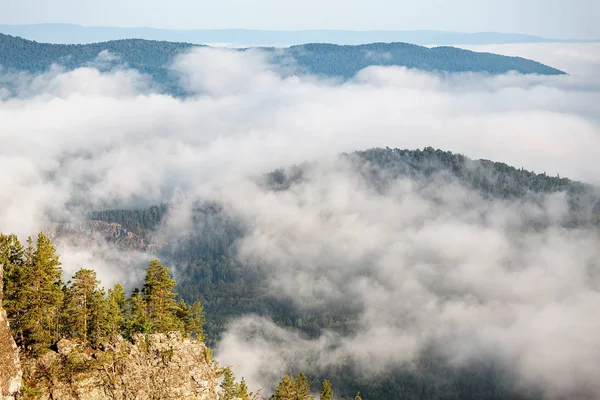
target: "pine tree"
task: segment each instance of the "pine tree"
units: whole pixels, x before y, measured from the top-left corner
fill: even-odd
[[[105,290],[100,286],[92,295],[90,306],[91,311],[90,318],[88,340],[89,343],[92,348],[97,348],[106,340],[109,335],[109,325],[107,304],[105,300]]]
[[[28,242],[29,246],[26,252],[26,259],[22,272],[20,282],[20,297],[19,304],[23,305],[25,309],[22,321],[24,344],[36,352],[41,351],[56,342],[59,338],[59,327],[60,315],[63,297],[61,278],[61,271],[59,259],[52,242],[41,232],[38,237],[36,250],[32,252],[31,238]]]
[[[200,341],[204,340],[203,329],[205,318],[205,314],[201,304],[198,300],[191,306],[187,305],[182,299],[177,304],[176,313],[176,317],[180,326],[180,329],[183,335],[192,337]]]
[[[146,303],[147,313],[154,326],[155,332],[166,332],[179,330],[178,322],[175,314],[177,310],[177,304],[175,300],[177,293],[173,292],[176,282],[169,276],[169,270],[165,267],[157,260],[152,260],[147,269],[143,293],[143,297]]]
[[[320,396],[320,400],[332,400],[333,398],[333,390],[331,384],[329,380],[324,380],[322,383],[322,388]]]
[[[101,307],[102,300],[98,295],[98,288],[99,282],[94,271],[87,269],[80,269],[73,277],[73,281],[67,289],[65,297],[65,304],[64,311],[67,328],[68,336],[72,338],[78,339],[87,344],[89,340],[89,337],[92,332],[97,339],[99,327],[97,326],[98,322],[99,312],[98,308]]]
[[[290,375],[285,375],[282,380],[279,384],[275,393],[271,398],[274,400],[298,400],[297,394],[298,390],[296,381],[294,377]]]
[[[138,289],[135,289],[126,303],[125,312],[125,336],[131,338],[136,333],[141,333],[146,334],[154,332],[154,326],[148,315],[147,310],[146,303],[141,293]]]
[[[239,384],[237,384],[236,392],[236,396],[235,397],[242,400],[252,400],[254,397],[252,392],[249,392],[249,389],[244,379],[243,376]]]
[[[235,378],[232,371],[228,366],[223,369],[223,379],[220,385],[219,400],[232,400],[237,397],[238,388],[235,382]]]
[[[124,327],[124,312],[126,300],[125,299],[125,292],[123,286],[118,283],[111,289],[109,289],[105,302],[106,318],[106,335],[110,337],[121,334]]]
[[[310,395],[311,385],[304,373],[300,373],[297,378],[296,382],[297,390],[297,400],[314,400],[314,397]]]
[[[0,234],[0,264],[3,265],[4,275],[1,283],[3,286],[3,297],[2,301],[8,317],[11,327],[15,333],[15,338],[20,345],[23,341],[23,318],[25,314],[26,306],[25,297],[21,295],[22,288],[21,277],[23,273],[23,266],[25,262],[25,250],[15,235],[4,235]]]

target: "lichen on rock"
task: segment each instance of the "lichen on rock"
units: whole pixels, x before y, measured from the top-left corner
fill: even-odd
[[[186,399],[217,400],[217,371],[207,355],[209,350],[203,343],[183,338],[179,332],[163,334],[136,335],[131,342],[118,336],[105,343],[102,350],[93,351],[79,346],[74,342],[62,339],[57,345],[58,352],[50,351],[40,358],[27,361],[26,376],[32,384],[29,388],[40,399],[70,400],[123,399]]]

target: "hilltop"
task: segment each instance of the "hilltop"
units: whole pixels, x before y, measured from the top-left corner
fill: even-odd
[[[318,43],[312,43],[283,48],[259,48],[270,55],[270,61],[275,64],[286,62],[292,57],[295,61],[296,73],[349,79],[362,69],[371,65],[386,66],[402,66],[427,71],[458,72],[477,72],[495,74],[501,74],[513,71],[524,74],[559,75],[565,72],[537,62],[519,57],[511,57],[488,53],[480,53],[446,46],[430,48],[406,43],[375,43],[355,46]],[[157,41],[138,39],[128,39],[97,43],[72,45],[41,43],[12,36],[0,34],[0,64],[5,70],[37,72],[45,71],[53,64],[58,64],[70,69],[87,66],[95,61],[100,53],[106,50],[117,58],[108,61],[127,65],[151,76],[157,82],[166,86],[168,91],[177,93],[177,77],[172,73],[171,66],[176,56],[180,55],[199,45],[189,43]]]

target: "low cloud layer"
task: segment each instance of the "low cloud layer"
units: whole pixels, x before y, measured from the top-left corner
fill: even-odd
[[[221,202],[247,222],[251,230],[237,246],[241,259],[265,264],[272,272],[269,285],[302,307],[324,306],[351,298],[361,310],[358,335],[343,339],[331,333],[311,342],[268,322],[250,318],[235,322],[219,347],[219,359],[234,364],[255,384],[266,384],[263,377],[283,371],[285,365],[267,361],[284,350],[333,348],[323,359],[323,368],[352,352],[367,360],[365,371],[375,371],[389,363],[409,360],[430,340],[447,343],[448,355],[458,362],[477,351],[491,352],[515,368],[527,383],[543,386],[549,395],[566,395],[581,387],[600,393],[593,378],[599,375],[598,355],[598,236],[589,232],[552,227],[540,233],[525,229],[524,221],[537,215],[560,216],[566,204],[558,194],[535,206],[487,201],[462,188],[434,183],[424,187],[407,180],[397,181],[387,195],[374,194],[352,169],[334,155],[379,146],[414,148],[432,146],[478,158],[498,160],[519,167],[599,184],[596,162],[600,157],[600,81],[589,66],[599,66],[594,45],[563,45],[563,54],[543,44],[511,49],[519,55],[535,54],[540,61],[566,59],[578,73],[558,77],[468,74],[438,75],[400,68],[369,67],[348,82],[294,76],[270,64],[261,53],[199,48],[173,64],[184,88],[195,95],[182,99],[157,93],[147,77],[124,66],[105,66],[116,61],[106,53],[97,62],[105,64],[65,72],[59,66],[40,76],[4,72],[0,77],[0,230],[27,236],[57,221],[77,220],[89,209],[144,206],[168,201],[185,205],[200,197]],[[278,167],[320,159],[308,182],[284,192],[270,193],[256,186],[249,178]],[[66,271],[89,266],[106,272],[109,258],[66,246],[61,249]],[[266,349],[259,336],[249,339],[242,332],[261,328],[283,346]],[[112,273],[100,273],[106,285],[137,277]],[[141,262],[136,255],[117,269]],[[567,64],[549,63],[570,72]]]
[[[352,303],[360,308],[358,333],[345,338],[329,332],[317,340],[307,340],[261,320],[247,318],[235,323],[217,350],[221,359],[229,361],[254,382],[268,383],[268,379],[304,359],[304,369],[324,371],[349,357],[359,361],[363,374],[377,374],[398,363],[410,363],[432,342],[442,347],[446,357],[460,365],[484,354],[499,359],[524,378],[524,382],[551,396],[600,392],[594,378],[600,373],[597,308],[600,304],[599,233],[585,229],[567,229],[554,225],[544,230],[532,229],[532,221],[559,221],[567,212],[566,200],[562,194],[546,196],[540,204],[487,200],[453,182],[435,181],[426,184],[407,179],[396,180],[386,195],[380,195],[347,166],[329,163],[316,167],[303,183],[283,192],[266,192],[257,187],[237,187],[238,196],[224,195],[254,228],[241,242],[239,254],[244,260],[270,267],[271,289],[305,309],[325,309]]]

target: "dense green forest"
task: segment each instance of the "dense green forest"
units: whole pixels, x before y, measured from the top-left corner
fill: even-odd
[[[326,329],[346,335],[354,333],[360,311],[347,304],[336,305],[323,310],[298,310],[291,302],[271,293],[264,283],[266,271],[262,266],[243,263],[236,257],[236,242],[247,230],[244,222],[226,212],[219,205],[207,202],[196,206],[193,215],[194,232],[178,241],[164,243],[159,250],[159,257],[169,265],[177,265],[178,294],[187,302],[201,301],[206,313],[205,334],[208,345],[214,345],[232,319],[250,313],[269,317],[279,325],[296,330],[307,337],[317,337]],[[596,229],[600,226],[600,195],[595,187],[561,177],[528,171],[488,160],[473,160],[460,154],[429,148],[414,150],[381,148],[342,155],[374,190],[385,193],[396,179],[409,176],[416,182],[428,182],[437,179],[477,191],[485,198],[518,201],[541,201],[543,194],[564,192],[571,210],[561,222],[566,228],[584,225]],[[510,383],[512,376],[500,366],[485,360],[459,368],[452,367],[432,348],[417,361],[420,373],[408,372],[405,366],[398,366],[373,379],[362,378],[359,372],[360,367],[350,362],[326,373],[343,396],[349,396],[359,390],[368,398],[391,399],[401,392],[404,399],[519,399],[537,398],[533,393],[513,393]],[[168,216],[168,204],[144,210],[111,210],[90,213],[89,217],[123,224],[134,231],[151,238],[154,230],[160,227],[162,219]],[[305,179],[305,171],[312,165],[303,165],[274,171],[256,179],[268,190],[284,190]],[[532,229],[538,229],[546,223],[543,219],[532,221]],[[319,380],[325,378],[306,371],[310,379]]]
[[[371,65],[394,66],[403,66],[428,71],[469,72],[483,72],[498,74],[514,71],[526,74],[534,73],[548,75],[563,74],[563,72],[534,61],[517,57],[510,57],[486,53],[479,53],[451,47],[430,48],[404,43],[375,43],[367,45],[345,46],[326,44],[308,44],[295,46],[285,49],[261,48],[270,55],[273,63],[288,62],[289,58],[293,58],[298,68],[298,73],[306,73],[348,79],[364,68]],[[81,45],[69,45],[40,43],[8,35],[0,34],[0,65],[6,70],[41,72],[49,68],[53,64],[58,64],[70,69],[88,65],[94,62],[100,52],[106,50],[120,58],[115,63],[124,63],[131,67],[149,75],[167,91],[178,95],[185,93],[178,84],[177,78],[169,68],[175,57],[198,45],[137,39],[129,39]],[[99,69],[104,66],[95,64]]]
[[[174,290],[176,283],[171,277],[168,269],[157,260],[151,261],[146,270],[143,289],[134,289],[128,297],[122,285],[117,284],[106,293],[94,270],[79,269],[70,281],[63,283],[61,264],[53,244],[44,234],[40,233],[35,244],[30,237],[24,247],[15,235],[0,234],[0,264],[3,268],[3,304],[8,316],[13,335],[25,358],[42,356],[62,339],[74,340],[90,349],[98,349],[117,334],[131,340],[135,334],[165,333],[179,331],[183,336],[203,340],[204,311],[199,301],[190,306],[180,299]],[[271,398],[278,400],[314,400],[310,393],[311,383],[301,372],[297,378],[286,375]],[[220,387],[219,400],[250,400],[259,398],[259,393],[251,393],[243,377],[238,383],[229,366],[222,370],[223,377]],[[325,379],[320,400],[332,400],[333,391],[330,382]],[[24,397],[31,398],[32,393],[27,392]],[[80,364],[76,368],[86,368]]]
[[[63,282],[61,264],[56,249],[48,237],[40,233],[35,244],[30,237],[24,247],[16,236],[0,234],[0,262],[4,269],[3,290],[3,304],[18,344],[25,352],[40,355],[62,338],[77,340],[94,349],[110,338],[118,334],[130,339],[135,333],[161,333],[180,331],[183,335],[203,340],[204,312],[201,303],[197,301],[190,306],[182,300],[178,301],[174,288],[176,283],[171,277],[168,269],[157,260],[151,261],[147,268],[143,289],[134,289],[128,297],[123,286],[118,283],[106,292],[92,269],[79,269],[69,282]]]

